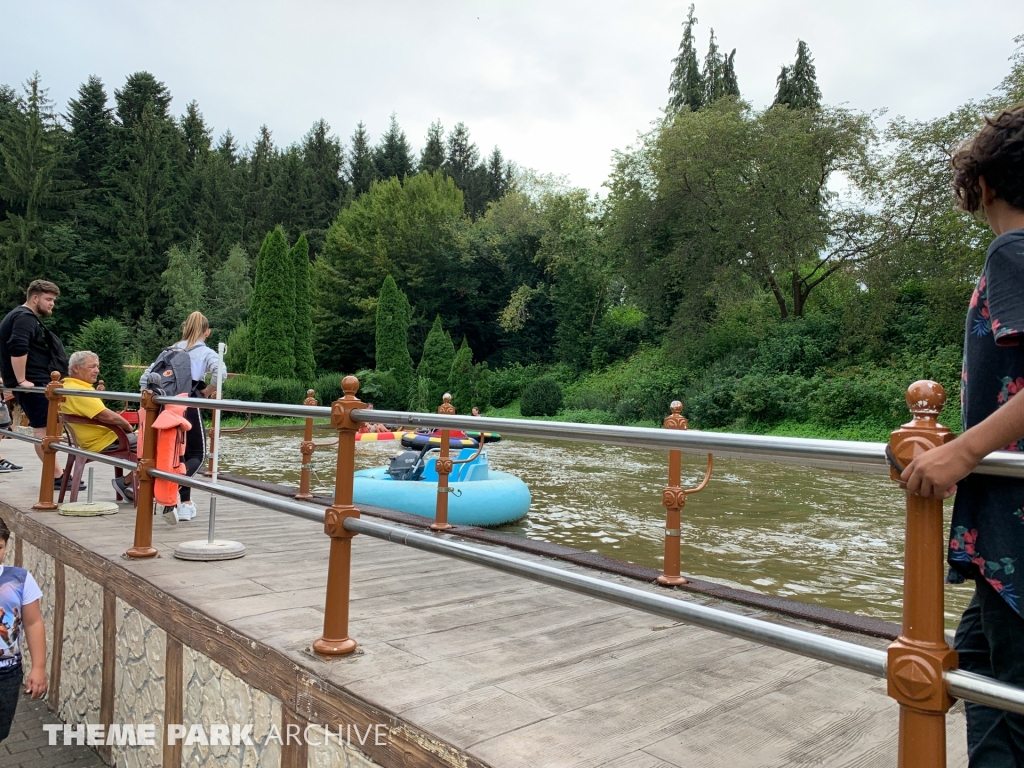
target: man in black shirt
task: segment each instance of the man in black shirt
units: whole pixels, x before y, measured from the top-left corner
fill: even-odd
[[[8,313],[0,323],[0,373],[4,387],[45,387],[50,381],[50,372],[55,370],[66,376],[67,357],[61,341],[41,323],[41,319],[52,314],[55,301],[60,292],[56,285],[48,281],[36,280],[28,286],[26,302]],[[16,398],[27,418],[35,436],[40,439],[45,436],[48,401],[41,391],[37,394],[18,392]],[[59,488],[63,470],[58,463],[55,470],[55,487]],[[36,445],[37,455],[42,459],[42,448]]]

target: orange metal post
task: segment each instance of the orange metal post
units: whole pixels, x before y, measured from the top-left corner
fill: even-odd
[[[352,539],[355,535],[344,528],[345,519],[360,516],[353,503],[355,436],[360,424],[351,418],[351,411],[365,407],[356,397],[360,381],[355,376],[346,376],[342,382],[343,396],[332,404],[331,422],[339,436],[334,503],[325,513],[325,533],[331,537],[331,543],[323,635],[313,643],[313,649],[318,653],[337,656],[346,655],[355,650],[357,643],[348,636],[349,601]]]
[[[53,501],[57,449],[53,446],[61,441],[61,429],[59,419],[59,406],[63,398],[54,391],[62,386],[59,372],[53,371],[51,375],[51,380],[45,390],[45,395],[48,401],[48,409],[45,435],[42,442],[43,457],[40,484],[39,500],[32,508],[39,510],[55,510],[57,506]]]
[[[945,689],[943,672],[957,666],[957,653],[949,648],[944,637],[943,585],[945,550],[942,501],[908,494],[904,578],[903,622],[901,635],[888,649],[888,694],[900,703],[898,762],[899,768],[945,768],[946,761],[945,714],[954,702]],[[904,467],[923,452],[946,443],[954,436],[936,420],[947,398],[944,389],[933,381],[918,381],[911,385],[905,397],[914,419],[891,434],[890,449],[897,462]],[[899,473],[891,468],[891,478],[899,482]]]
[[[436,463],[436,469],[438,476],[435,522],[430,526],[431,530],[437,531],[446,530],[452,527],[448,522],[448,505],[450,489],[448,485],[448,478],[453,468],[453,461],[450,457],[450,430],[441,429],[441,440],[440,455]],[[443,397],[443,403],[438,409],[439,414],[455,415],[456,410],[451,404],[451,396],[448,392]],[[480,439],[484,440],[482,434]]]
[[[311,498],[310,487],[310,472],[315,445],[313,441],[313,418],[307,418],[305,424],[304,439],[300,447],[302,459],[299,492],[293,497],[302,500]],[[314,396],[314,390],[309,389],[302,405],[309,406],[317,406],[318,402]]]
[[[153,400],[155,394],[149,390],[144,390],[141,396],[141,405],[143,412],[142,436],[143,443],[137,466],[138,494],[135,528],[134,545],[125,552],[126,556],[139,559],[154,557],[159,551],[152,546],[152,535],[154,500],[154,478],[150,476],[148,470],[155,468],[155,458],[157,437],[153,425],[160,407]]]
[[[657,579],[658,583],[667,586],[676,586],[688,583],[687,579],[680,575],[681,559],[680,551],[681,521],[681,509],[685,506],[686,494],[681,487],[681,455],[679,450],[669,450],[669,469],[668,486],[663,492],[663,505],[666,509],[666,518],[663,572]],[[666,429],[686,430],[688,425],[687,419],[681,415],[682,405],[680,401],[673,401],[670,405],[671,415],[665,418],[663,425]]]

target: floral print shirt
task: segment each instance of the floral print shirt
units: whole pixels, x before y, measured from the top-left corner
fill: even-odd
[[[967,317],[961,387],[961,402],[964,430],[981,422],[1024,388],[1024,228],[1000,234],[989,246],[983,272],[971,299]],[[1023,615],[1024,571],[1024,480],[972,474],[959,483],[954,505],[948,552],[949,582],[958,583],[968,579],[984,578],[1014,610]],[[1024,450],[1023,439],[1007,446],[1006,450]]]

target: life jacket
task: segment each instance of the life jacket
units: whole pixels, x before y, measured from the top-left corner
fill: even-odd
[[[180,405],[165,405],[152,424],[156,434],[156,469],[170,473],[184,475],[186,471],[183,457],[186,445],[186,433],[192,426],[184,414],[188,406],[184,403]],[[158,477],[154,483],[154,497],[156,502],[165,506],[174,506],[178,504],[178,484]],[[177,396],[187,399],[187,393]]]

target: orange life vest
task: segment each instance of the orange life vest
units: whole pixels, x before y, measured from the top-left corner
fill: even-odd
[[[183,458],[186,445],[185,433],[193,427],[184,414],[187,404],[180,405],[165,405],[152,424],[156,434],[156,469],[166,472],[184,475],[186,471]],[[178,483],[159,478],[154,481],[154,498],[156,502],[165,506],[173,506],[179,504]],[[187,393],[178,397],[187,398]]]

